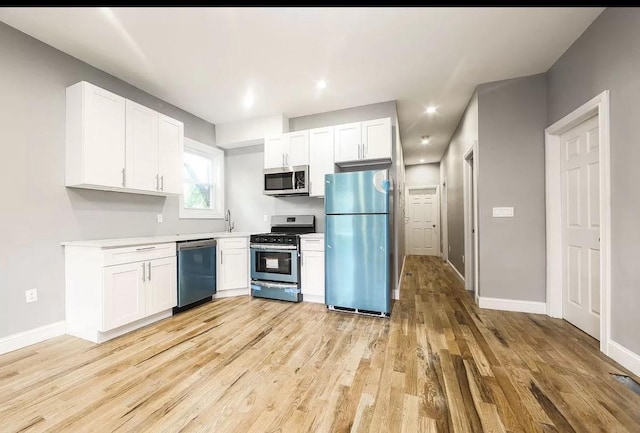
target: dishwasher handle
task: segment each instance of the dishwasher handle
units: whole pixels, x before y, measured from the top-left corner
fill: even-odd
[[[202,248],[207,248],[216,246],[217,243],[215,239],[211,239],[207,240],[191,241],[177,242],[177,252],[181,251]]]

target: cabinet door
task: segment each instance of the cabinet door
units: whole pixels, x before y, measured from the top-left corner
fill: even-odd
[[[284,135],[273,136],[265,137],[264,150],[264,169],[283,167],[284,165],[284,147],[285,139]]]
[[[146,262],[137,262],[105,267],[103,271],[103,304],[102,333],[145,317],[145,308]]]
[[[105,90],[87,83],[83,83],[82,91],[84,104],[83,113],[84,133],[82,155],[82,168],[84,183],[114,187],[124,187],[125,151],[125,99]]]
[[[298,131],[284,134],[285,138],[284,146],[285,156],[285,165],[292,166],[309,165],[309,130],[302,131]]]
[[[363,159],[391,159],[392,155],[392,143],[391,118],[380,119],[362,122]]]
[[[325,190],[325,175],[334,173],[334,127],[328,127],[326,128],[319,128],[310,130],[309,135],[309,158],[310,162],[309,167],[310,192],[309,195],[313,197],[323,197]]]
[[[304,296],[308,296],[308,300],[317,301],[317,302],[324,301],[325,290],[324,261],[324,251],[302,251],[301,284],[301,290],[304,301]]]
[[[158,138],[159,160],[160,190],[169,193],[180,194],[182,189],[183,144],[184,138],[184,127],[183,123],[164,115],[159,114]]]
[[[359,122],[336,126],[334,128],[334,136],[335,162],[355,161],[361,159],[361,123]]]
[[[220,250],[219,273],[219,286],[217,290],[222,290],[246,288],[249,286],[248,263],[248,249],[232,249]]]
[[[159,191],[158,157],[158,116],[157,112],[127,99],[126,107],[126,187],[151,191]]]
[[[167,258],[156,259],[146,262],[147,270],[147,280],[146,297],[145,301],[146,307],[145,311],[147,316],[169,309],[177,305],[177,265],[176,256]]]

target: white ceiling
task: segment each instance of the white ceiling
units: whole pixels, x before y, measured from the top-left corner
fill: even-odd
[[[279,113],[292,117],[397,99],[401,138],[407,164],[439,161],[476,85],[486,82],[545,72],[604,9],[597,8],[455,8],[0,8],[0,20],[34,37],[214,124]],[[242,104],[248,90],[253,93],[255,104],[248,110]],[[314,86],[318,79],[326,79],[328,87],[321,92]],[[432,115],[424,114],[425,106],[436,105],[439,111]],[[428,146],[418,144],[424,134],[433,138]]]

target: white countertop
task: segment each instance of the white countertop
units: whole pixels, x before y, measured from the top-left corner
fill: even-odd
[[[224,232],[209,232],[211,233],[188,234],[167,235],[142,237],[122,238],[94,240],[76,241],[61,242],[65,246],[75,246],[92,247],[109,248],[131,246],[153,244],[204,239],[232,237],[249,237],[252,233],[244,232],[234,232],[230,233]]]
[[[309,234],[304,234],[300,235],[300,238],[303,239],[324,239],[324,233],[307,233]]]

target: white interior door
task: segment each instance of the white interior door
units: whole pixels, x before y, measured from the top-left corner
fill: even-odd
[[[408,250],[410,255],[439,255],[438,220],[438,210],[437,189],[432,187],[428,188],[409,188],[408,193],[408,204],[407,239]]]
[[[599,138],[598,117],[596,116],[582,123],[561,135],[562,203],[562,241],[563,251],[562,258],[563,280],[563,318],[596,338],[600,339],[600,203],[599,180]]]

